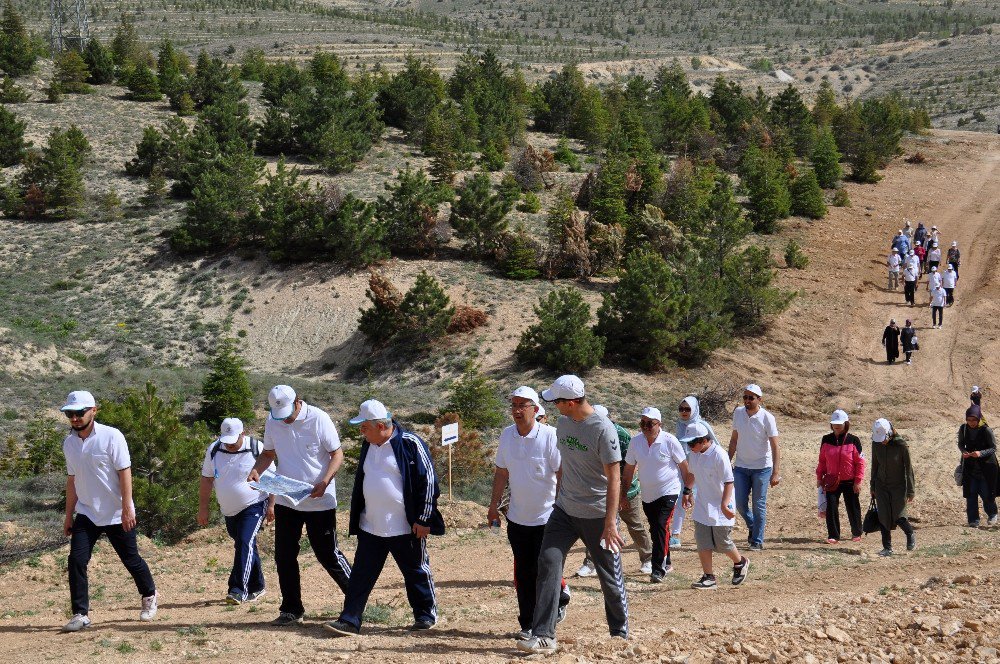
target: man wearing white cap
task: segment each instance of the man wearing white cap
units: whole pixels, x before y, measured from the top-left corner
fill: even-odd
[[[947,296],[946,292],[941,286],[937,286],[931,292],[930,306],[932,311],[932,328],[939,329],[943,326],[943,310],[945,306]]]
[[[357,536],[358,542],[350,584],[346,592],[343,610],[339,618],[323,626],[338,636],[359,635],[366,603],[390,554],[403,576],[407,597],[415,619],[409,631],[419,631],[431,629],[437,621],[436,598],[427,547],[427,535],[444,535],[444,521],[437,507],[439,489],[429,449],[424,441],[414,434],[401,429],[383,403],[373,399],[361,403],[358,415],[350,420],[350,424],[359,425],[363,438],[352,495],[349,534]]]
[[[931,269],[938,267],[941,261],[941,252],[938,243],[935,239],[931,244],[931,247],[927,255],[928,265]]]
[[[957,273],[953,265],[949,264],[947,268],[942,276],[941,285],[946,294],[946,305],[950,307],[954,302],[954,292],[957,282]]]
[[[555,635],[561,581],[568,551],[581,538],[597,568],[604,599],[605,611],[611,635],[628,638],[628,607],[620,551],[624,543],[618,531],[617,520],[620,490],[620,467],[621,455],[617,432],[610,420],[597,414],[587,400],[583,382],[575,375],[563,375],[541,394],[544,400],[555,403],[560,415],[557,424],[558,447],[561,459],[561,476],[554,507],[545,527],[539,562],[538,584],[531,639],[516,642],[519,649],[536,654],[551,654],[557,650]]]
[[[933,265],[930,269],[928,277],[928,292],[931,292],[942,284],[942,276],[937,267]]]
[[[768,488],[780,484],[780,455],[778,441],[779,434],[774,416],[762,406],[762,390],[757,384],[749,384],[744,388],[743,399],[744,405],[736,408],[733,417],[733,427],[728,452],[733,466],[736,506],[749,531],[748,540],[751,550],[759,550],[763,548],[766,521],[766,504]]]
[[[496,455],[492,495],[488,513],[490,523],[500,522],[499,506],[506,486],[510,486],[510,496],[507,514],[507,534],[514,560],[514,579],[518,604],[519,640],[530,639],[534,616],[538,563],[545,527],[553,508],[561,463],[555,427],[536,422],[536,415],[540,407],[537,393],[531,387],[521,386],[509,394],[511,413],[514,423],[501,432]],[[560,610],[563,615],[570,596],[563,581],[560,597]]]
[[[327,412],[303,402],[288,385],[277,385],[269,392],[270,415],[265,424],[263,449],[247,479],[254,482],[275,461],[280,475],[312,484],[314,488],[310,495],[298,502],[287,496],[276,496],[274,556],[282,598],[278,618],[271,622],[275,626],[284,626],[301,623],[304,615],[298,562],[299,544],[304,527],[316,558],[341,589],[346,592],[351,574],[350,564],[338,547],[336,535],[336,498],[334,478],[343,461],[343,450],[334,424]]]
[[[901,259],[898,249],[893,248],[890,253],[887,261],[888,267],[888,290],[894,290],[898,288]]]
[[[234,562],[228,582],[227,604],[237,605],[247,601],[256,601],[266,590],[257,543],[257,535],[264,522],[274,522],[274,497],[253,488],[245,481],[260,455],[262,442],[244,433],[244,424],[239,418],[226,418],[221,424],[219,437],[209,445],[203,462],[199,491],[199,510],[197,518],[198,525],[205,526],[209,524],[209,499],[214,487],[220,510],[224,516],[227,532],[234,541]]]
[[[661,429],[661,413],[657,408],[647,407],[642,410],[640,421],[641,433],[632,438],[626,455],[622,481],[623,489],[629,485],[638,467],[640,482],[642,507],[648,521],[652,548],[650,579],[651,583],[661,583],[666,574],[672,572],[668,535],[675,506],[685,480],[689,474],[685,451],[675,436]]]
[[[88,566],[94,547],[102,534],[107,536],[119,558],[132,576],[141,598],[140,621],[151,621],[157,612],[157,592],[148,566],[137,549],[135,508],[132,498],[131,459],[126,441],[120,430],[96,422],[97,405],[92,394],[86,391],[74,391],[69,394],[61,410],[68,419],[72,431],[63,442],[67,473],[64,529],[65,535],[71,538],[68,559],[68,571],[73,617],[62,629],[68,632],[75,632],[90,626],[89,607]]]
[[[913,306],[915,303],[915,296],[916,284],[918,277],[918,273],[910,265],[906,265],[903,271],[903,276],[904,294],[905,302]]]
[[[960,252],[957,241],[953,241],[950,248],[948,250],[946,259],[948,263],[953,266],[957,279],[960,265]]]

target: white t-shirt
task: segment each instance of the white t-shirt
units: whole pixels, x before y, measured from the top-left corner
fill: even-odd
[[[955,288],[957,280],[957,274],[952,270],[946,270],[942,276],[942,286],[945,288]]]
[[[931,291],[931,296],[930,307],[944,307],[946,303],[946,293],[943,288],[938,288]]]
[[[251,452],[249,436],[243,435],[241,449],[234,453],[227,450],[226,446],[220,444],[214,459],[212,459],[211,452],[217,441],[212,442],[206,451],[201,473],[203,477],[214,478],[214,489],[222,514],[229,517],[234,516],[249,506],[255,505],[268,497],[267,493],[251,488],[246,478],[254,466],[256,459]]]
[[[928,290],[931,291],[942,283],[942,278],[940,273],[936,272],[931,272],[928,278]]]
[[[685,452],[675,436],[661,430],[651,446],[643,433],[637,434],[631,439],[625,461],[628,464],[637,466],[639,475],[642,502],[650,503],[663,496],[680,495],[682,483],[678,464],[686,460]]]
[[[899,255],[895,253],[889,255],[888,260],[888,266],[890,271],[898,271],[901,261],[901,259]]]
[[[903,271],[903,277],[904,281],[909,282],[913,282],[917,280],[917,270],[909,266],[906,266]]]
[[[940,262],[941,256],[941,250],[938,248],[934,248],[929,251],[928,257],[928,261],[935,261]]]
[[[91,435],[83,441],[74,430],[64,439],[63,446],[68,475],[74,477],[74,485],[77,496],[76,513],[85,516],[98,526],[120,524],[122,520],[122,497],[118,471],[131,467],[130,454],[123,434],[118,429],[95,422]]]
[[[502,431],[499,441],[495,461],[497,467],[506,469],[509,473],[510,499],[507,516],[510,521],[522,526],[538,526],[547,523],[555,501],[557,482],[556,474],[560,467],[561,457],[558,449],[556,429],[549,425],[536,423],[527,436],[520,436],[515,425],[510,425]]]
[[[390,442],[386,442],[379,446],[369,445],[364,464],[363,492],[365,501],[365,507],[360,516],[360,528],[373,535],[383,537],[391,537],[409,534],[412,530],[405,513],[402,476]]]
[[[695,478],[695,493],[692,520],[710,526],[732,526],[735,522],[735,518],[727,518],[722,512],[720,507],[726,483],[733,482],[734,478],[728,455],[718,443],[712,443],[704,453],[692,452],[688,460],[689,469]]]
[[[331,460],[330,454],[341,447],[335,425],[327,413],[303,402],[298,417],[290,424],[269,417],[265,425],[263,448],[277,454],[277,473],[290,478],[314,484],[319,481]],[[335,480],[331,480],[322,498],[306,498],[296,505],[285,496],[276,496],[276,503],[301,511],[321,511],[337,508]]]
[[[774,416],[761,406],[752,417],[747,414],[745,406],[740,406],[735,409],[733,417],[733,430],[737,432],[737,444],[735,456],[733,462],[734,466],[750,469],[760,469],[773,467],[772,455],[769,438],[779,435]]]

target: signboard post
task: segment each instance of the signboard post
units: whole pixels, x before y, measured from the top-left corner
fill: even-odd
[[[458,441],[459,433],[459,426],[457,422],[456,423],[448,424],[442,426],[441,435],[441,444],[448,447],[448,485],[449,501],[453,500],[452,489],[452,446]]]

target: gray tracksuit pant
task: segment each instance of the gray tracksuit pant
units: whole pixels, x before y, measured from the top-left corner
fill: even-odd
[[[595,566],[605,600],[606,617],[611,635],[628,636],[628,607],[621,556],[604,549],[600,545],[604,524],[604,518],[593,519],[572,517],[556,506],[546,524],[539,557],[533,635],[554,638],[563,570],[568,552],[577,541],[582,539]]]

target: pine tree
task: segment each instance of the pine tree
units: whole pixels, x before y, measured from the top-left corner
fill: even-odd
[[[749,199],[748,212],[756,232],[771,233],[776,230],[778,220],[786,218],[790,213],[791,199],[788,187],[788,178],[783,165],[776,155],[769,150],[762,150],[755,145],[751,145],[744,154],[739,170],[742,186]]]
[[[78,52],[73,50],[65,50],[58,56],[55,63],[54,81],[64,93],[85,94],[91,93],[92,89],[86,82],[90,77],[90,73],[84,60]]]
[[[449,323],[454,313],[454,307],[451,307],[449,298],[437,280],[425,271],[421,271],[418,275],[416,281],[403,297],[399,307],[399,322],[396,333],[400,342],[413,345],[418,348],[424,348],[445,335]]]
[[[505,252],[501,264],[501,270],[506,278],[516,280],[530,280],[539,276],[539,254],[534,243],[523,226],[519,226],[514,233],[510,235],[505,247]]]
[[[148,53],[140,41],[138,34],[130,17],[122,11],[110,45],[110,50],[115,65],[121,70],[128,70],[137,63],[145,60]]]
[[[506,229],[506,218],[511,209],[510,201],[501,194],[492,192],[489,175],[478,173],[466,179],[457,192],[459,199],[453,204],[450,222],[459,237],[465,239],[478,255],[492,252],[496,247],[497,240]]]
[[[377,102],[381,108],[383,121],[387,124],[404,130],[412,142],[424,142],[424,129],[432,114],[442,103],[446,97],[445,83],[431,62],[421,60],[413,55],[408,55],[405,59],[404,67],[392,77],[382,90],[378,93]]]
[[[823,218],[827,212],[822,190],[819,185],[815,171],[811,168],[807,168],[803,173],[793,180],[790,189],[792,203],[791,210],[793,214],[804,216],[814,219]]]
[[[371,303],[370,308],[360,310],[358,329],[366,338],[371,346],[377,350],[386,346],[390,343],[400,325],[399,308],[404,297],[389,280],[379,272],[373,271],[369,278],[369,286],[365,296]]]
[[[111,53],[97,38],[92,38],[88,42],[83,52],[83,58],[89,72],[88,83],[99,85],[114,83],[114,61]]]
[[[827,125],[820,129],[815,147],[812,156],[812,162],[819,185],[824,189],[834,189],[842,176],[842,170],[840,164],[841,155],[838,149],[837,144],[832,132]]]
[[[820,89],[812,110],[813,117],[817,126],[822,127],[832,125],[841,111],[836,101],[836,95],[832,86],[828,80],[823,80],[820,85]]]
[[[145,127],[142,137],[136,148],[136,156],[125,165],[125,170],[128,175],[139,177],[148,177],[164,157],[165,149],[164,137],[156,127],[150,125]]]
[[[627,177],[630,164],[624,156],[618,155],[608,155],[600,167],[597,173],[596,183],[589,204],[589,209],[595,221],[606,225],[619,225],[624,227],[627,223],[628,215],[626,204],[626,195]]]
[[[263,81],[268,64],[265,59],[263,50],[256,48],[250,48],[244,54],[240,62],[239,70],[241,80],[258,82]]]
[[[394,255],[432,255],[441,242],[435,230],[437,221],[438,190],[422,171],[414,171],[407,169],[400,172],[395,183],[385,183],[387,195],[379,197],[376,206],[376,213],[380,221],[385,226],[390,248]]]
[[[812,152],[816,137],[816,130],[813,117],[798,91],[790,84],[772,100],[769,116],[772,126],[788,134],[794,153],[801,157],[807,156]]]
[[[132,71],[127,80],[128,98],[135,101],[159,101],[162,97],[157,77],[149,67],[144,63],[138,63]]]
[[[26,102],[30,99],[30,95],[22,88],[16,84],[13,78],[5,75],[0,83],[0,103],[5,104],[18,104]]]
[[[704,217],[704,225],[696,242],[702,255],[717,279],[722,279],[725,262],[752,230],[752,223],[745,216],[737,201],[731,180],[728,174],[718,172],[712,192],[708,200]]]
[[[463,425],[470,429],[483,429],[497,427],[504,423],[505,405],[500,395],[499,385],[484,376],[473,363],[469,361],[460,380],[453,382],[443,412],[459,414]]]
[[[15,113],[0,105],[0,166],[7,167],[20,163],[24,159],[26,148],[31,144],[25,141],[24,136],[26,122],[18,119]]]
[[[168,96],[171,101],[172,106],[179,103],[182,96],[186,94],[190,97],[187,88],[187,75],[190,69],[190,64],[185,55],[174,48],[172,43],[168,38],[161,42],[157,58],[157,76],[160,91]]]
[[[772,285],[775,275],[769,251],[765,247],[749,246],[740,253],[728,257],[725,269],[726,310],[731,316],[735,333],[739,335],[750,335],[759,334],[766,330],[768,324],[773,317],[785,309],[794,297],[794,293],[782,291]]]
[[[205,421],[212,430],[217,429],[224,418],[235,417],[241,419],[246,426],[252,424],[255,418],[253,392],[245,369],[246,363],[239,353],[238,343],[235,339],[227,337],[220,340],[215,348],[210,369],[202,384],[202,399],[199,414],[199,418]]]
[[[37,58],[37,52],[21,16],[15,8],[11,0],[5,0],[3,8],[3,15],[0,19],[0,69],[9,76],[16,77],[23,76],[31,71]]]
[[[198,110],[211,105],[223,98],[229,98],[235,100],[242,100],[248,92],[220,58],[212,58],[205,51],[201,51],[196,62],[195,71],[189,82],[189,92]]]
[[[520,338],[515,354],[518,360],[526,364],[545,367],[555,372],[568,373],[582,373],[599,364],[604,354],[605,340],[595,334],[590,325],[591,317],[590,307],[577,289],[567,287],[552,292],[540,299],[533,310],[539,321],[525,329]]]
[[[732,335],[732,319],[725,307],[725,285],[713,263],[702,259],[695,250],[690,249],[676,264],[680,290],[688,299],[690,306],[683,311],[679,327],[680,339],[673,354],[678,363],[687,366],[700,366],[709,359],[712,351],[726,344]]]

